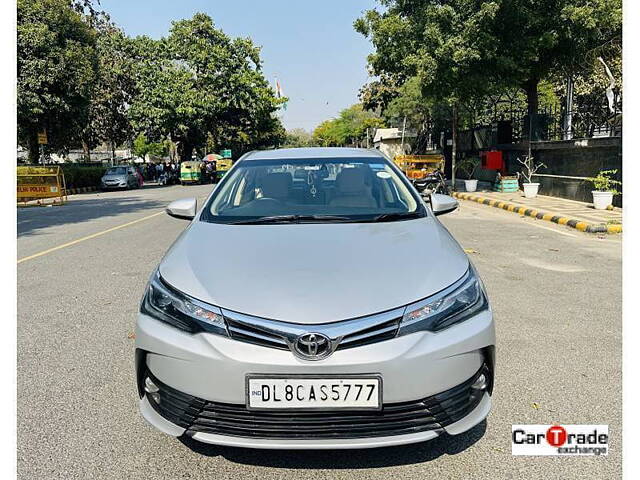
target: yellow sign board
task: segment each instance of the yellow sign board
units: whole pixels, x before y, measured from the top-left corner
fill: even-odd
[[[66,198],[66,187],[63,170],[58,166],[53,167],[17,167],[17,200],[20,202],[26,202],[32,200],[39,200],[49,198],[53,198],[54,202],[58,201],[62,204]]]
[[[38,144],[43,145],[43,144],[47,144],[48,142],[46,130],[45,130],[41,132],[38,132],[37,137],[38,135]]]

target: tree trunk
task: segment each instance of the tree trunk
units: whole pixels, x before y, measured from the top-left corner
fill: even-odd
[[[37,136],[34,131],[33,135],[29,136],[29,142],[27,147],[28,149],[28,158],[29,164],[35,164],[39,163],[39,159],[40,153],[39,145],[37,141]]]
[[[538,85],[539,81],[535,79],[531,79],[524,84],[522,88],[525,90],[527,97],[527,105],[528,115],[538,114],[539,103],[538,94]]]
[[[90,150],[91,150],[88,144],[84,139],[82,142],[83,151],[85,159],[85,161],[89,162],[90,160]]]
[[[185,140],[181,140],[178,145],[178,152],[181,162],[186,161],[190,161],[192,155],[193,149],[193,145]]]

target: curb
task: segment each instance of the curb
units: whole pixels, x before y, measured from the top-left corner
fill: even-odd
[[[90,192],[97,191],[97,187],[80,187],[82,188],[78,188],[66,189],[64,193],[67,195],[71,195],[81,193],[86,193]]]
[[[622,225],[615,225],[593,224],[562,216],[516,205],[506,202],[478,196],[472,195],[466,193],[452,192],[452,196],[460,199],[472,201],[497,208],[538,219],[552,222],[561,225],[565,225],[587,233],[605,233],[609,234],[622,233]]]

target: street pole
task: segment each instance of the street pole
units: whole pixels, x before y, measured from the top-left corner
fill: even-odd
[[[401,154],[403,155],[405,154],[404,147],[404,143],[406,124],[406,114],[404,117],[403,124],[401,142]]]
[[[453,104],[453,109],[452,140],[452,190],[455,191],[456,187],[456,149],[457,151],[456,145],[457,123],[457,104]]]
[[[563,140],[570,140],[573,138],[572,133],[572,120],[573,98],[573,83],[572,79],[569,75],[567,78],[566,107],[565,132]]]

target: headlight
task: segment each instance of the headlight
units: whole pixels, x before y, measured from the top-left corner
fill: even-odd
[[[217,307],[201,302],[177,291],[165,283],[160,276],[159,271],[156,270],[150,280],[141,304],[141,312],[187,332],[193,333],[204,331],[228,336],[225,322],[221,310]]]
[[[488,308],[487,297],[481,282],[474,268],[471,265],[465,276],[446,289],[431,297],[407,306],[397,335],[403,335],[423,330],[438,331],[463,321],[483,310]]]

